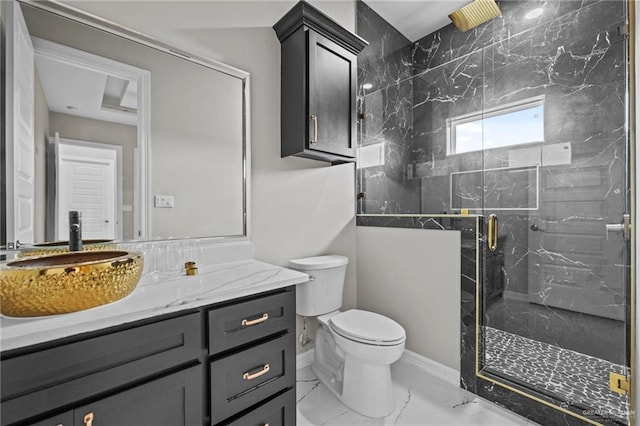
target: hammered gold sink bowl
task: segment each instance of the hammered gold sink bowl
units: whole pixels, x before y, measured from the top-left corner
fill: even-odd
[[[143,267],[143,259],[141,254],[132,252],[113,250],[109,251],[95,251],[73,252],[28,258],[9,262],[0,266],[0,311],[3,315],[15,317],[28,317],[69,313],[91,308],[116,301],[130,294],[135,288],[140,278]]]
[[[69,241],[54,241],[50,242],[40,243],[21,247],[18,256],[19,258],[64,253],[69,252]],[[110,239],[82,239],[83,251],[114,250],[116,249],[116,244]]]

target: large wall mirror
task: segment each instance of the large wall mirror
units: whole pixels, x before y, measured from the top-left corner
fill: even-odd
[[[10,246],[17,241],[24,244],[68,239],[68,210],[82,211],[84,238],[134,240],[246,235],[246,178],[248,73],[217,62],[189,56],[130,31],[55,3],[4,1],[2,17],[7,37],[5,68],[6,126],[4,158],[6,177],[3,181],[4,221],[2,243]]]

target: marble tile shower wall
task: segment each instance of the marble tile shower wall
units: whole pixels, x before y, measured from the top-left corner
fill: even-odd
[[[624,145],[625,70],[622,37],[618,35],[618,27],[624,24],[624,3],[620,1],[503,1],[498,3],[504,15],[463,34],[450,24],[412,43],[364,3],[358,1],[357,32],[371,43],[359,57],[360,146],[384,143],[385,164],[358,170],[359,192],[364,194],[359,204],[359,213],[376,214],[422,213],[427,214],[451,213],[463,206],[451,199],[450,175],[455,172],[505,167],[509,165],[509,148],[447,156],[447,119],[538,96],[545,95],[545,144],[570,142],[574,166],[596,161],[610,162]],[[454,188],[454,194],[482,203],[482,181],[475,186]],[[524,19],[525,13],[536,7],[544,7],[544,13],[536,19]],[[509,192],[509,187],[497,187],[496,191]],[[363,90],[364,83],[372,86]],[[503,179],[507,185],[511,179]]]
[[[418,212],[420,208],[420,182],[407,178],[406,167],[411,163],[413,130],[413,84],[412,73],[413,67],[410,41],[360,0],[357,4],[357,33],[370,43],[358,57],[358,111],[360,111],[359,130],[359,142],[362,147],[384,143],[385,158],[384,165],[357,169],[358,192],[367,194],[359,200],[359,213],[375,213],[379,214],[412,213]]]
[[[617,28],[624,24],[624,1],[560,1],[499,1],[503,16],[465,33],[450,25],[411,43],[363,2],[358,2],[357,32],[371,43],[359,58],[360,142],[362,146],[384,142],[385,164],[358,170],[359,214],[439,214],[458,213],[461,208],[472,208],[472,213],[491,214],[493,208],[512,208],[501,212],[501,231],[505,238],[506,287],[509,292],[524,294],[529,292],[527,270],[530,225],[535,224],[544,230],[543,220],[579,215],[619,220],[613,212],[624,210],[625,124],[625,46]],[[447,151],[447,119],[544,95],[545,143],[449,155]],[[607,212],[579,201],[572,204],[544,203],[546,199],[569,187],[579,189],[581,185],[569,180],[580,173],[601,180],[600,185],[612,189],[607,196]],[[538,146],[538,156],[519,163],[530,168],[523,173],[505,171],[458,174],[462,172],[509,168],[511,154],[524,151],[533,146]],[[542,146],[565,144],[570,151],[570,164],[546,166],[541,159]],[[544,7],[544,13],[536,19],[525,19],[524,14],[535,7]],[[540,165],[539,176],[532,176],[536,165]],[[544,214],[526,209],[544,208]],[[361,89],[365,82],[373,86],[367,90]],[[560,184],[558,176],[567,177]]]

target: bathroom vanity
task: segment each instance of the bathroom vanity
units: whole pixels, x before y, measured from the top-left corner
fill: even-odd
[[[308,275],[253,260],[241,260],[201,267],[198,276],[157,278],[145,276],[134,293],[121,301],[84,311],[56,316],[24,319],[1,317],[2,328],[1,379],[2,425],[32,424],[43,425],[111,425],[134,424],[173,425],[258,424],[286,425],[295,423],[295,284],[307,281]]]

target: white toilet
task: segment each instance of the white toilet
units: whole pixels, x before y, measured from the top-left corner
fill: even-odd
[[[298,314],[306,317],[317,316],[319,323],[315,338],[315,358],[312,368],[322,383],[334,393],[346,406],[363,415],[376,418],[385,417],[392,413],[395,407],[390,370],[390,365],[401,357],[405,346],[406,334],[402,326],[387,317],[371,312],[355,309],[341,312],[343,288],[348,258],[336,255],[329,255],[290,260],[289,267],[309,274],[311,280],[296,287],[296,310]]]

